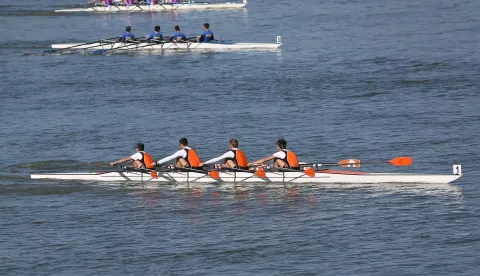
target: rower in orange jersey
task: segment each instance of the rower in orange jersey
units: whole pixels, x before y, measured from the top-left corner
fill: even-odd
[[[112,162],[109,164],[112,166],[116,164],[123,163],[128,161],[133,160],[133,167],[138,168],[152,168],[154,167],[150,165],[153,161],[150,155],[144,151],[144,144],[139,142],[136,146],[136,153],[129,157],[126,157],[122,159]]]
[[[236,139],[231,139],[229,142],[230,150],[221,156],[211,159],[203,163],[200,163],[200,166],[203,166],[205,164],[209,164],[217,162],[223,159],[225,160],[224,162],[224,166],[230,168],[234,168],[248,170],[248,163],[247,159],[245,155],[242,151],[238,149],[238,140]]]
[[[279,139],[276,143],[278,151],[272,155],[268,157],[249,163],[248,166],[255,165],[259,165],[270,160],[274,159],[274,167],[285,168],[293,169],[298,170],[300,169],[298,159],[296,155],[293,152],[286,149],[287,141],[283,139]]]
[[[188,146],[188,140],[185,138],[180,138],[179,142],[181,150],[180,150],[175,153],[156,162],[151,164],[153,166],[160,165],[169,161],[176,158],[176,166],[181,167],[197,169],[201,169],[200,163],[201,163],[200,159],[196,151],[189,147]]]

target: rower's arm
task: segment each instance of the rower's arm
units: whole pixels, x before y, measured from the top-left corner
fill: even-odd
[[[200,166],[204,164],[209,164],[214,163],[226,158],[233,158],[234,156],[234,155],[232,151],[229,151],[227,152],[221,156],[211,159],[205,162],[200,164]]]
[[[134,159],[130,158],[132,157],[128,157],[121,159],[110,163],[111,167],[112,166],[119,163],[123,163]]]
[[[166,157],[156,162],[158,163],[155,164],[160,165],[164,163],[169,161],[178,157],[183,157],[185,152],[183,149],[178,151],[172,155]]]
[[[265,162],[269,161],[275,158],[275,155],[274,155],[267,157],[250,163],[248,163],[248,166],[253,165],[261,164]]]

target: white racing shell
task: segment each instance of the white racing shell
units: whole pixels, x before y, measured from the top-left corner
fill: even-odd
[[[245,172],[220,172],[218,180],[211,177],[207,173],[189,172],[158,172],[158,179],[153,178],[149,173],[130,171],[101,172],[67,173],[32,174],[31,179],[52,179],[73,180],[96,181],[140,181],[144,182],[185,183],[308,183],[312,184],[333,183],[355,184],[370,183],[374,184],[381,183],[414,183],[437,184],[447,184],[461,177],[461,174],[442,175],[432,174],[415,174],[393,173],[372,173],[341,171],[318,170],[313,177],[306,175],[303,171],[295,172],[266,172],[266,178],[260,178],[253,173]]]
[[[175,50],[182,49],[186,50],[203,49],[217,50],[254,49],[260,49],[271,50],[276,49],[282,45],[280,37],[277,37],[277,43],[234,43],[222,41],[217,41],[205,43],[195,42],[177,42],[179,43],[170,42],[152,43],[146,42],[138,43],[134,42],[127,43],[104,40],[92,43],[80,43],[74,44],[70,43],[66,44],[52,44],[52,49],[63,49],[75,51],[76,50],[109,50],[138,51],[161,50]]]

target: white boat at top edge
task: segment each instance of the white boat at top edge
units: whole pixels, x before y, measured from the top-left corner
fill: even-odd
[[[132,50],[137,51],[160,50],[171,50],[182,49],[186,50],[201,49],[222,50],[246,49],[269,49],[271,50],[276,49],[282,45],[280,37],[278,35],[276,43],[236,43],[220,41],[216,41],[204,43],[198,42],[165,42],[159,43],[141,42],[127,43],[104,40],[98,42],[87,44],[84,43],[74,44],[69,43],[65,44],[52,44],[52,49],[58,49],[79,50],[87,49],[92,50]]]
[[[261,183],[298,184],[302,183],[309,184],[325,184],[329,183],[350,184],[363,184],[396,183],[447,184],[461,177],[461,168],[460,173],[448,175],[426,174],[381,173],[373,173],[342,171],[322,170],[317,170],[313,177],[306,175],[303,171],[295,172],[266,172],[265,178],[261,178],[253,173],[245,172],[220,172],[217,180],[205,173],[173,171],[165,172],[158,172],[158,178],[154,178],[148,173],[132,171],[94,172],[78,173],[58,173],[36,174],[31,175],[31,179],[56,179],[61,180],[104,181],[131,181],[152,182],[175,183],[233,183],[237,184],[246,183]],[[458,173],[460,165],[455,165]]]
[[[107,5],[109,6],[96,5],[86,8],[65,9],[59,10],[55,10],[55,12],[88,12],[105,13],[128,12],[158,12],[180,10],[195,10],[218,9],[228,9],[243,8],[247,4],[246,0],[241,3],[230,2],[220,3],[210,3],[190,1],[185,1],[178,4],[174,4],[160,3],[156,4],[122,5]]]

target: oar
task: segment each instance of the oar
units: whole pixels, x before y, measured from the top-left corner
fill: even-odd
[[[67,50],[81,46],[87,45],[104,42],[108,40],[117,39],[118,39],[118,35],[117,37],[108,38],[106,39],[102,39],[97,41],[80,44],[79,44],[65,48],[58,49],[54,49],[44,50],[43,54],[44,53],[56,53],[60,51],[64,51]],[[99,45],[93,45],[95,46],[80,48],[82,49],[74,49],[77,50],[87,49],[90,48],[96,47]],[[109,43],[113,43],[111,42],[106,42]]]
[[[206,174],[207,176],[207,174],[212,178],[216,180],[219,180],[220,178],[219,172],[216,170],[211,170],[207,171],[195,169],[182,167],[174,167],[174,169],[172,170],[187,172],[192,172]]]
[[[168,43],[168,41],[160,40],[151,40],[149,41],[147,40],[141,43],[146,43],[146,45],[140,46],[134,49],[139,49],[147,47],[152,46],[153,43],[155,45]]]
[[[138,48],[138,45],[144,42],[143,40],[141,41],[134,41],[124,42],[125,45],[120,46],[115,48],[107,49],[98,49],[93,51],[92,54],[95,55],[100,55],[105,54],[108,52],[106,51],[111,51],[120,49],[129,47],[136,44]]]
[[[257,177],[262,178],[266,178],[266,175],[264,170],[263,169],[253,170],[247,170],[235,168],[221,167],[220,170],[223,171],[243,172],[255,174]],[[260,166],[259,168],[261,168]]]
[[[196,39],[196,36],[187,38],[184,40],[177,41],[177,43],[186,43],[199,42],[197,41],[191,41],[192,39]]]
[[[286,168],[276,167],[272,167],[274,168],[269,168],[274,171],[285,172],[295,172],[306,173],[304,174],[310,177],[315,177],[315,169],[310,167],[303,170],[298,170]]]
[[[135,171],[145,173],[150,173],[150,174],[153,178],[158,179],[158,175],[156,170],[152,169],[144,168],[137,168],[130,166],[123,166],[115,165],[118,167],[122,168],[127,171]]]
[[[303,170],[299,170],[287,168],[277,167],[269,167],[267,168],[271,171],[288,172],[298,172],[303,173],[310,177],[315,177],[315,169],[311,167],[310,168],[306,168]],[[257,166],[257,170],[263,170],[263,165],[254,165]]]
[[[325,166],[334,166],[339,165],[343,167],[358,167],[362,164],[384,164],[388,163],[395,166],[408,166],[412,165],[412,157],[406,156],[402,156],[400,157],[396,157],[388,161],[366,162],[361,162],[360,160],[356,159],[350,159],[342,160],[336,163],[325,163],[321,164],[317,163],[305,163],[299,165],[301,166],[312,166],[316,167]]]

